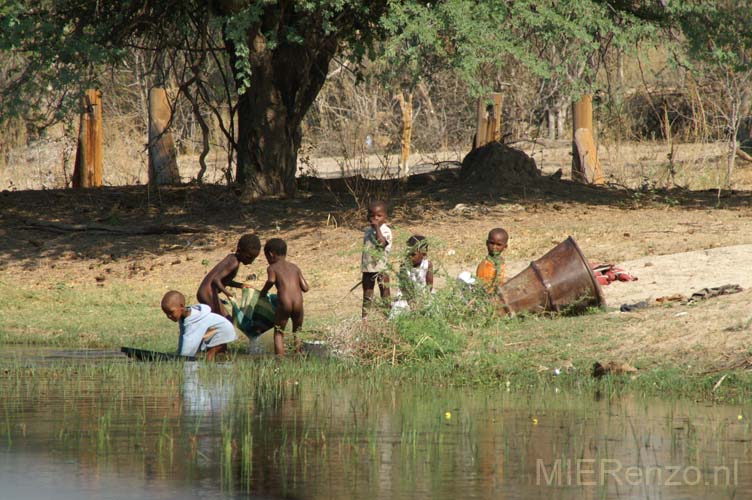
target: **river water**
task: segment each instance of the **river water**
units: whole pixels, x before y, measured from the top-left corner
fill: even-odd
[[[507,499],[654,498],[752,498],[752,439],[750,407],[631,397],[606,397],[601,394],[567,394],[554,389],[527,393],[503,387],[491,390],[441,388],[336,375],[336,368],[302,364],[292,369],[272,361],[245,361],[212,366],[195,363],[133,363],[105,351],[46,351],[42,354],[0,356],[0,499],[261,498]]]

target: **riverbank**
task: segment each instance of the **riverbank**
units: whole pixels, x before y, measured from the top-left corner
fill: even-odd
[[[745,191],[724,193],[682,190],[637,192],[617,189],[584,187],[543,179],[537,185],[495,190],[457,188],[457,180],[439,177],[428,184],[406,185],[381,194],[391,199],[390,222],[395,232],[395,257],[411,234],[424,234],[432,240],[429,255],[437,269],[437,288],[444,291],[461,270],[473,271],[485,250],[483,242],[489,228],[502,225],[511,233],[507,259],[510,277],[571,234],[590,261],[632,264],[627,269],[641,280],[604,286],[608,309],[577,317],[467,320],[416,319],[395,330],[393,326],[373,329],[380,347],[368,356],[340,363],[347,372],[389,374],[399,380],[409,379],[441,384],[527,387],[592,388],[595,383],[590,374],[594,362],[632,365],[638,372],[615,377],[617,387],[658,395],[673,394],[701,399],[740,398],[749,393],[752,334],[752,294],[748,291],[690,304],[657,305],[656,297],[674,294],[690,295],[700,286],[720,286],[737,276],[737,283],[748,283],[752,271],[738,245],[752,245],[752,195]],[[185,186],[149,195],[144,187],[112,188],[78,193],[70,191],[6,192],[0,194],[0,341],[4,343],[115,349],[125,345],[155,350],[173,350],[177,344],[177,329],[159,310],[159,299],[168,288],[181,290],[190,298],[206,271],[233,249],[240,235],[254,230],[264,239],[277,236],[288,240],[289,260],[301,266],[313,289],[306,297],[306,338],[314,340],[359,333],[360,289],[347,293],[357,282],[364,213],[353,196],[329,192],[305,193],[293,200],[267,200],[244,206],[223,188]],[[140,234],[121,230],[148,227],[192,227],[200,232]],[[437,331],[451,342],[423,357],[410,351],[417,345],[426,348]],[[626,314],[617,311],[620,303],[645,298],[653,306]],[[240,277],[265,277],[264,257],[241,270]],[[242,353],[247,346],[239,341],[234,350]],[[257,278],[250,282],[260,287],[263,281]]]
[[[302,338],[310,340],[325,340],[341,349],[340,358],[326,363],[294,357],[279,366],[297,371],[322,370],[332,376],[375,378],[388,383],[424,384],[430,386],[484,386],[506,391],[612,391],[654,396],[738,402],[752,395],[752,377],[749,370],[750,320],[736,319],[734,312],[749,306],[751,290],[690,305],[671,304],[623,314],[612,308],[593,310],[583,316],[559,317],[531,316],[509,319],[467,315],[450,320],[446,315],[428,313],[405,317],[394,323],[364,328],[358,320],[313,320]],[[44,291],[9,287],[5,282],[0,288],[4,301],[0,342],[8,348],[14,345],[49,346],[64,350],[93,348],[117,351],[121,345],[173,352],[178,341],[175,325],[164,318],[158,308],[159,290],[140,290],[117,285],[108,289],[59,287]],[[247,339],[233,342],[229,361],[243,366],[263,361],[247,357]],[[594,363],[613,363],[617,373],[598,380],[592,374]]]

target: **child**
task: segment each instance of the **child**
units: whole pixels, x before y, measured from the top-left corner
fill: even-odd
[[[227,344],[237,338],[235,330],[231,323],[223,316],[211,312],[210,307],[204,304],[194,305],[186,307],[184,295],[177,291],[169,291],[163,296],[161,304],[162,310],[169,319],[178,323],[180,335],[178,353],[183,356],[195,356],[199,349],[206,350],[206,359],[212,361],[216,354],[227,351]]]
[[[398,275],[399,288],[396,299],[389,315],[389,319],[393,319],[404,312],[410,311],[411,304],[425,292],[433,291],[433,270],[432,263],[426,258],[428,250],[428,242],[424,236],[414,235],[407,240],[407,248],[406,257],[401,266]]]
[[[486,245],[488,254],[478,266],[476,273],[477,278],[485,284],[486,290],[490,293],[494,293],[497,287],[503,284],[505,277],[505,264],[502,252],[507,248],[508,238],[508,234],[503,228],[493,228],[488,234]]]
[[[300,269],[294,264],[286,261],[287,246],[284,240],[278,238],[274,238],[267,241],[264,248],[264,252],[269,264],[267,271],[268,275],[267,280],[260,293],[261,298],[265,296],[272,287],[276,285],[277,289],[278,303],[275,314],[274,348],[277,355],[284,356],[283,332],[286,326],[288,319],[292,319],[293,325],[293,333],[296,351],[300,352],[300,345],[295,334],[302,326],[304,317],[303,302],[303,292],[309,291],[309,286]]]
[[[247,286],[234,280],[240,264],[249,265],[257,258],[260,252],[261,244],[259,238],[254,234],[247,234],[240,238],[235,253],[229,254],[212,269],[208,273],[200,284],[197,294],[198,303],[208,305],[213,313],[228,317],[227,313],[222,306],[219,296],[220,292],[232,297],[232,293],[228,291],[225,287],[243,288]]]
[[[386,273],[389,253],[391,249],[392,239],[391,229],[386,225],[387,213],[387,204],[382,201],[374,201],[368,205],[368,219],[370,227],[365,230],[361,269],[362,273],[363,302],[362,311],[362,317],[366,319],[369,308],[372,304],[375,284],[378,282],[382,299],[390,297],[389,278]]]
[[[432,292],[433,288],[433,270],[432,263],[427,259],[428,247],[428,242],[424,236],[420,235],[413,235],[407,241],[407,259],[402,265],[400,271],[400,290],[404,297],[408,302],[412,302],[424,291]]]

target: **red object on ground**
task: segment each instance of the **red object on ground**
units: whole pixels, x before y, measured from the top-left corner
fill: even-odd
[[[600,285],[607,285],[615,281],[635,281],[639,279],[626,271],[611,264],[591,264],[591,267],[597,280]]]

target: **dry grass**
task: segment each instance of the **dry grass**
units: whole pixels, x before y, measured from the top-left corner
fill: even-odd
[[[603,142],[599,144],[599,156],[609,182],[631,188],[680,186],[691,190],[713,189],[724,183],[726,170],[725,147],[724,143],[706,143],[668,144],[662,141],[644,142]],[[6,152],[6,160],[0,169],[0,189],[48,189],[63,188],[72,173],[72,158],[66,172],[63,159],[66,154],[75,158],[72,139],[60,126],[50,130],[44,138],[26,145],[17,146]],[[107,124],[105,128],[104,184],[108,186],[122,186],[147,183],[148,179],[145,139],[127,118]],[[342,172],[351,173],[354,168],[368,168],[375,172],[381,172],[388,167],[396,168],[398,156],[376,151],[376,154],[351,157],[312,157],[303,152],[299,159],[299,169],[304,172],[314,172],[323,176],[337,176]],[[564,178],[568,178],[571,165],[571,145],[569,141],[544,141],[539,142],[519,141],[512,145],[531,155],[544,173],[550,174],[561,168],[564,173]],[[225,183],[226,154],[222,147],[215,145],[207,159],[208,169],[204,178],[205,183]],[[449,151],[424,152],[414,151],[410,159],[410,165],[448,161],[461,161],[470,144],[465,147]],[[179,155],[178,162],[184,183],[194,180],[199,170],[198,154]],[[752,189],[752,166],[739,160],[733,179],[733,186],[738,189]]]
[[[752,353],[748,350],[752,340],[752,330],[750,326],[752,290],[746,290],[739,294],[712,299],[689,306],[683,305],[658,306],[635,315],[620,333],[620,342],[614,346],[613,357],[620,359],[634,359],[639,357],[662,358],[677,364],[703,363],[709,368],[728,367],[743,358],[752,365]]]
[[[164,190],[150,199],[144,188],[124,188],[78,193],[60,191],[0,193],[0,280],[8,287],[34,295],[45,295],[62,285],[72,294],[94,290],[105,298],[122,289],[141,297],[142,325],[154,319],[149,331],[173,335],[172,326],[159,312],[159,300],[166,289],[180,289],[190,298],[207,270],[233,249],[240,234],[257,231],[263,239],[277,236],[288,240],[290,260],[300,265],[313,287],[306,297],[306,324],[313,333],[329,330],[331,339],[340,338],[343,348],[354,345],[350,336],[359,334],[361,290],[347,291],[360,280],[359,263],[364,218],[347,195],[304,193],[296,200],[266,200],[250,206],[240,204],[223,188],[209,186],[201,190],[191,187]],[[614,262],[729,245],[752,244],[751,197],[746,191],[717,198],[715,193],[651,190],[643,192],[581,189],[566,183],[543,182],[521,193],[515,187],[503,192],[472,191],[444,181],[395,194],[390,223],[395,229],[395,256],[403,251],[406,238],[415,232],[431,237],[430,256],[438,270],[437,288],[462,270],[473,270],[485,252],[483,242],[489,227],[504,226],[511,236],[507,257],[510,277],[571,234],[590,260]],[[616,322],[619,331],[610,333],[603,342],[591,345],[600,355],[629,360],[641,356],[678,361],[694,358],[706,365],[737,359],[750,339],[750,327],[742,327],[752,315],[746,294],[715,299],[705,304],[675,311],[689,314],[675,317],[673,309],[659,308],[638,312]],[[140,225],[150,223],[177,223],[205,227],[206,233],[195,235],[114,236],[106,233],[55,234],[23,226],[22,218],[41,218],[73,223],[96,221],[117,225]],[[560,356],[551,350],[548,322],[529,324],[496,349],[516,351],[517,346],[503,347],[510,342],[526,342],[532,334],[540,350],[535,353],[543,365]],[[584,327],[578,338],[598,337],[599,320],[590,318],[581,323],[564,322],[554,328]],[[241,271],[242,278],[250,274],[266,275],[263,257]],[[19,313],[5,309],[0,317]],[[566,347],[564,330],[557,334]],[[391,354],[385,351],[378,356],[387,360]],[[581,356],[596,355],[590,349]],[[673,292],[688,293],[684,287]]]

